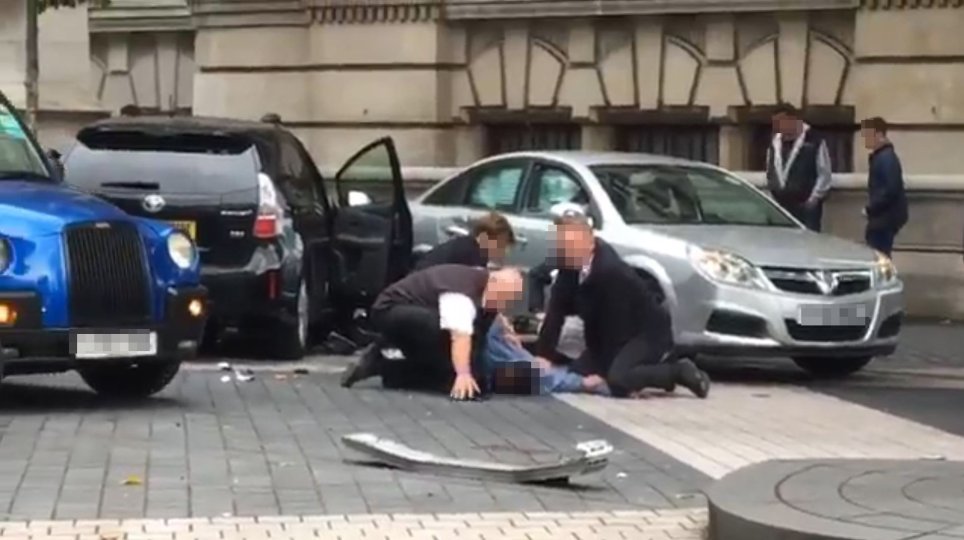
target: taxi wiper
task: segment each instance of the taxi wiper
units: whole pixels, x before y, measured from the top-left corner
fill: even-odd
[[[8,171],[0,171],[0,180],[10,180],[12,179],[17,180],[21,179],[30,180],[44,180],[51,181],[52,179],[49,175],[41,173],[35,171],[21,170]]]

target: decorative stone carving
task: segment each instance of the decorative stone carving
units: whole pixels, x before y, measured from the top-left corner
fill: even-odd
[[[165,33],[138,33],[128,34],[116,33],[96,35],[91,44],[92,82],[96,98],[106,107],[115,110],[127,104],[134,104],[144,108],[169,112],[192,107],[194,66],[193,57],[193,32],[169,32]]]

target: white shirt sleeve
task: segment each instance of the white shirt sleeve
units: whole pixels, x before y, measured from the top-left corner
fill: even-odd
[[[474,323],[477,313],[477,309],[472,299],[465,295],[457,293],[442,293],[439,298],[440,329],[465,335],[473,335]]]

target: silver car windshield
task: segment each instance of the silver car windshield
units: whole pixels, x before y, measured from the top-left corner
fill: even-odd
[[[731,175],[712,169],[698,166],[642,164],[638,165],[597,165],[590,168],[627,224],[671,224],[741,225],[786,227],[799,227],[779,210],[770,200]]]
[[[4,102],[0,100],[0,179],[13,178],[49,179],[49,175],[41,157],[28,136],[23,125],[13,111]]]

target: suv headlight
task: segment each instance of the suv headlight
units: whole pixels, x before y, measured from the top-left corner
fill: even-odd
[[[712,281],[726,284],[758,289],[766,288],[766,280],[758,268],[745,259],[735,254],[726,251],[697,248],[692,248],[689,252],[690,261],[700,273]]]
[[[167,246],[170,257],[177,267],[184,269],[190,268],[195,262],[197,255],[197,251],[194,244],[188,236],[178,231],[170,233],[167,239]]]
[[[13,256],[12,247],[9,241],[4,238],[0,238],[0,273],[1,273],[7,270],[11,264]]]
[[[874,268],[874,274],[875,282],[878,287],[884,287],[892,285],[897,281],[898,275],[897,270],[891,259],[882,253],[876,252],[877,258]]]

